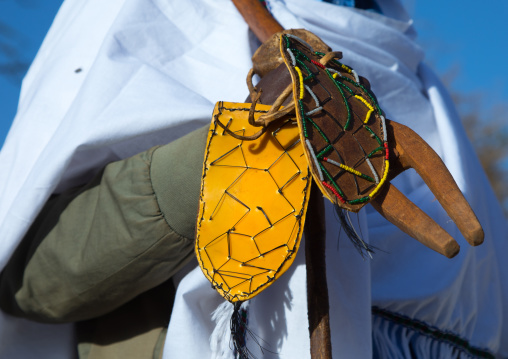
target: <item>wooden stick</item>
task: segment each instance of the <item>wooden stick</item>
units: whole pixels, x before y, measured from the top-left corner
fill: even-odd
[[[326,226],[324,220],[325,216],[324,201],[321,192],[315,183],[313,182],[311,190],[306,221],[304,229],[305,239],[307,278],[307,294],[311,359],[332,359],[330,330],[329,319],[329,303],[326,273],[326,263],[325,259],[326,243]]]
[[[276,21],[261,3],[259,0],[232,0],[236,7],[258,39],[262,42],[264,42],[270,38],[274,34],[284,30],[280,24]]]
[[[414,168],[424,181],[435,196],[444,209],[455,223],[465,238],[471,245],[476,246],[483,243],[484,233],[482,228],[476,216],[446,166],[437,154],[421,137],[408,127],[393,121],[387,121],[387,130],[395,143],[394,153],[402,168]],[[396,171],[392,176],[398,175]]]
[[[332,359],[329,319],[329,304],[326,277],[325,245],[326,239],[324,202],[319,188],[313,182],[308,208],[308,213],[304,229],[306,245],[307,291],[310,343],[311,359]],[[284,30],[281,26],[261,4],[258,0],[232,0],[235,5],[253,32],[262,43],[267,40],[274,34]]]

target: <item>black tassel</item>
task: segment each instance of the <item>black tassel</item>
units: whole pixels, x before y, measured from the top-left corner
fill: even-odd
[[[256,359],[256,356],[247,348],[246,341],[247,335],[253,343],[257,346],[262,354],[266,352],[277,354],[276,352],[272,351],[261,345],[261,342],[267,343],[263,339],[248,329],[247,309],[241,307],[244,302],[234,302],[234,310],[232,315],[230,324],[231,332],[231,337],[234,347],[234,355],[236,359]]]
[[[364,242],[354,229],[348,215],[346,218],[345,210],[340,207],[336,203],[334,206],[338,217],[341,223],[342,228],[355,247],[359,252],[364,259],[366,254],[372,258],[371,252],[372,254],[376,248]]]
[[[231,317],[230,327],[231,329],[231,335],[234,347],[235,357],[239,359],[247,359],[252,358],[250,351],[249,351],[246,346],[247,320],[247,311],[241,308],[242,302],[234,302],[234,311]]]

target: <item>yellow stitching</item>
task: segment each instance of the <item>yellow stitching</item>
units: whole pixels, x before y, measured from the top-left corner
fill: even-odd
[[[349,172],[361,177],[363,174],[360,172],[354,169],[343,164],[339,164],[339,167]]]
[[[362,103],[366,105],[367,108],[369,108],[369,110],[367,114],[366,115],[364,122],[366,124],[370,118],[371,115],[374,110],[373,106],[369,103],[362,97],[358,95],[355,95],[355,98],[359,99]]]
[[[379,190],[386,180],[388,175],[389,164],[389,160],[385,160],[385,170],[382,178],[378,185],[369,195],[370,198],[374,198],[373,197]]]
[[[302,73],[298,66],[296,66],[294,67],[297,72],[299,76],[300,88],[300,94],[299,99],[303,99],[304,94],[304,90],[303,79]]]
[[[345,71],[346,69],[346,72],[350,73],[352,72],[351,68],[350,68],[343,64],[341,64],[341,66]]]

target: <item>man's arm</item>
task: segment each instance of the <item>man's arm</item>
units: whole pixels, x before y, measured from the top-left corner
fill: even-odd
[[[84,320],[105,314],[125,303],[140,294],[166,281],[193,256],[193,242],[198,202],[203,155],[206,142],[207,126],[167,145],[154,148],[130,158],[110,164],[86,186],[52,197],[41,212],[0,276],[0,307],[9,314],[44,322],[60,322]]]

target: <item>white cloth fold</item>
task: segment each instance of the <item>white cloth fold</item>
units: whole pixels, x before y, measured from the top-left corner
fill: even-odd
[[[247,93],[245,79],[256,43],[240,15],[229,0],[172,1],[154,0],[116,0],[107,2],[66,0],[24,81],[18,113],[0,155],[0,267],[4,264],[50,194],[86,181],[108,162],[124,158],[159,144],[166,143],[208,122],[216,100],[243,101]],[[339,228],[331,207],[327,205],[327,263],[334,357],[368,358],[372,356],[370,307],[374,304],[452,331],[475,346],[508,356],[506,325],[508,318],[502,307],[508,301],[508,267],[500,257],[506,250],[506,224],[445,91],[430,70],[422,64],[423,52],[415,43],[412,22],[397,0],[379,1],[383,15],[306,0],[273,0],[268,2],[274,15],[284,27],[306,28],[319,36],[335,50],[344,51],[344,61],[369,80],[387,117],[412,127],[441,155],[478,215],[486,233],[485,243],[477,248],[469,247],[417,175],[409,172],[395,181],[398,188],[429,214],[458,240],[462,248],[461,254],[453,260],[442,258],[406,236],[369,209],[360,212],[358,219],[364,238],[386,252],[379,251],[372,261],[363,261],[346,238],[339,238]],[[306,312],[305,266],[302,247],[292,268],[276,283],[253,300],[249,309],[250,329],[264,339],[269,350],[258,358],[307,357],[309,352]],[[221,301],[197,267],[181,274],[164,352],[165,358],[210,358],[209,337],[213,329],[210,315]],[[67,340],[40,346],[36,336],[17,336],[17,327],[36,327],[48,334],[72,333],[69,326],[40,325],[5,316],[0,319],[0,357],[45,358],[71,357],[60,354],[71,349]]]

